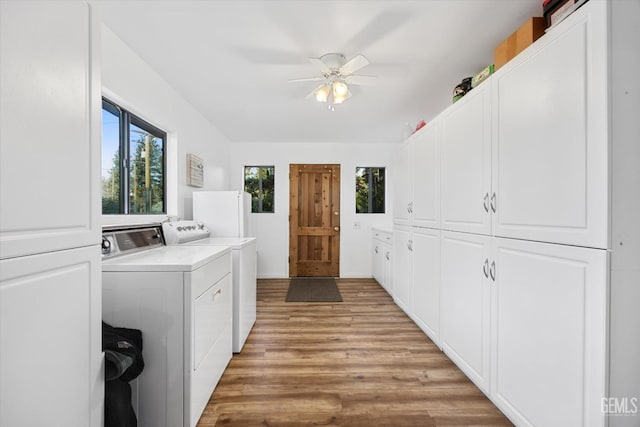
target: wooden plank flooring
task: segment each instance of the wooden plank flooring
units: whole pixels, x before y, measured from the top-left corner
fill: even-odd
[[[284,303],[289,280],[258,280],[257,321],[241,353],[233,357],[200,420],[198,427],[229,426],[273,426],[292,427],[325,425],[362,427],[385,426],[511,426],[510,422],[393,302],[390,296],[372,279],[337,281],[344,301],[340,303]]]

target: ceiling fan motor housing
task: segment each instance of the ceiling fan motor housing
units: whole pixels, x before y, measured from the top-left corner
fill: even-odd
[[[333,71],[338,72],[340,68],[346,63],[346,59],[344,55],[337,53],[329,53],[321,56],[320,58],[326,65],[329,68]]]

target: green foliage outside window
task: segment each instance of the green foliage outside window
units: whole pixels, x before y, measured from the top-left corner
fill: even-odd
[[[356,167],[356,213],[385,213],[385,168],[381,167]]]
[[[102,122],[102,214],[160,214],[166,212],[165,199],[165,151],[166,133],[141,119],[108,100],[103,99]]]
[[[275,166],[245,166],[244,175],[245,191],[251,194],[252,208],[253,213],[274,213],[274,192]]]

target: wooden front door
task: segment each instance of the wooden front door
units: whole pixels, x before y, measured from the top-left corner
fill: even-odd
[[[339,277],[340,219],[340,166],[333,164],[290,164],[290,240],[289,273],[291,277],[304,276]]]

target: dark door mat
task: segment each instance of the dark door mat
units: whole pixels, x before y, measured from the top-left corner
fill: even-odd
[[[343,302],[337,286],[335,279],[331,278],[291,278],[285,302]]]

